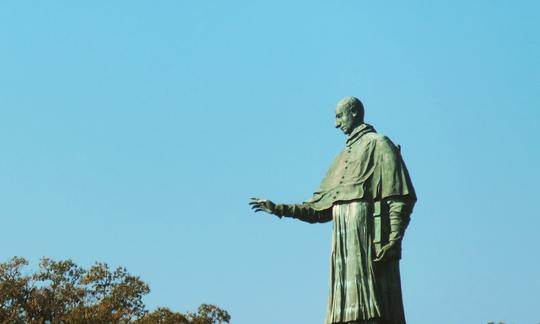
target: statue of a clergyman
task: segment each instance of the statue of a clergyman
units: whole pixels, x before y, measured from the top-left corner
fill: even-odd
[[[394,145],[388,137],[377,133],[371,125],[364,123],[364,107],[360,100],[354,97],[348,97],[338,102],[336,110],[336,128],[340,128],[348,137],[345,148],[334,160],[320,186],[311,199],[301,204],[276,204],[267,199],[253,198],[250,204],[255,212],[264,211],[280,217],[291,217],[310,223],[334,222],[330,271],[330,289],[325,323],[405,324],[400,278],[399,261],[401,257],[401,243],[416,200],[415,192],[398,146]]]

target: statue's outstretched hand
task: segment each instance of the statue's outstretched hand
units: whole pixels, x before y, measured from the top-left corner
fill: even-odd
[[[251,198],[251,200],[249,204],[254,211],[257,212],[263,211],[271,214],[275,214],[275,210],[276,204],[271,201],[266,199],[256,198]],[[277,216],[281,218],[281,216],[275,215]]]

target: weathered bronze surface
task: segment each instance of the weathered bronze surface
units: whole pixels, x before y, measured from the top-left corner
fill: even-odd
[[[276,204],[269,199],[252,198],[250,204],[255,212],[264,211],[280,217],[291,217],[310,223],[333,222],[332,254],[330,268],[330,289],[325,323],[394,324],[405,324],[400,278],[399,263],[401,256],[401,243],[416,200],[416,195],[407,170],[400,153],[400,148],[392,143],[388,137],[377,133],[371,125],[364,123],[364,107],[360,100],[354,97],[348,97],[338,102],[336,109],[336,126],[348,136],[344,150],[334,160],[320,186],[311,199],[301,204]]]

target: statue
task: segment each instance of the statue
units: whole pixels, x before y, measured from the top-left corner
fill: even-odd
[[[301,204],[276,204],[270,200],[252,197],[250,204],[255,212],[263,211],[280,217],[291,217],[310,223],[320,223],[334,221],[330,270],[330,289],[325,323],[374,324],[405,324],[405,319],[402,299],[399,264],[401,257],[401,243],[416,200],[416,195],[407,170],[400,153],[400,147],[393,144],[388,137],[378,134],[372,126],[364,122],[364,107],[360,100],[354,97],[347,97],[338,102],[336,109],[336,128],[340,128],[347,136],[346,147],[334,160],[320,186],[311,199]]]

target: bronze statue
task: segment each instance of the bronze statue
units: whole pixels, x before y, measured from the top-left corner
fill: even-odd
[[[321,223],[334,220],[330,272],[330,289],[325,323],[374,324],[405,324],[400,278],[399,263],[401,256],[401,243],[416,200],[416,195],[407,170],[400,153],[400,148],[392,143],[388,137],[378,134],[371,125],[364,123],[364,107],[360,100],[354,97],[348,97],[338,102],[336,109],[336,127],[341,129],[348,136],[345,149],[334,160],[320,186],[311,199],[301,204],[276,204],[267,199],[253,198],[250,203],[255,212],[264,211],[280,217],[291,217],[310,223]]]

